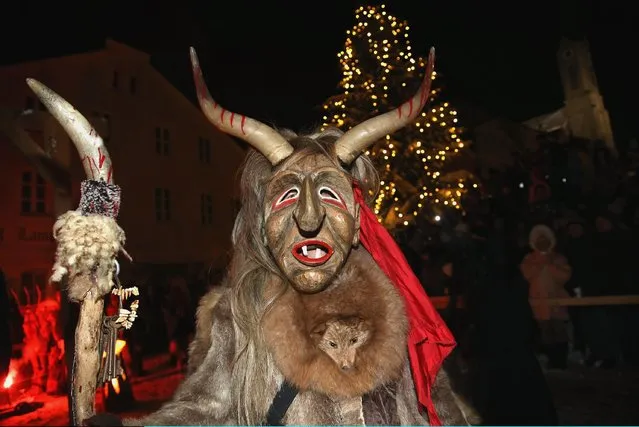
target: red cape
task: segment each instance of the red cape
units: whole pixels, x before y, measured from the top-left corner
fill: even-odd
[[[359,186],[355,183],[354,188],[355,200],[360,206],[360,240],[386,275],[397,287],[403,296],[410,325],[408,347],[414,382],[419,402],[425,407],[429,418],[430,425],[441,425],[431,397],[431,388],[444,360],[452,351],[456,345],[455,339],[428,297],[418,279],[413,272],[402,252],[390,234],[378,221],[375,215],[366,204]]]

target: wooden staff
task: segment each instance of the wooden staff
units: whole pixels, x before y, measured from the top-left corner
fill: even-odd
[[[120,205],[120,188],[113,183],[113,170],[111,160],[103,140],[85,118],[70,104],[56,93],[36,80],[27,79],[27,83],[65,130],[73,142],[80,156],[87,178],[82,184],[80,205],[77,210],[66,212],[58,218],[54,226],[54,236],[57,242],[56,257],[51,280],[59,283],[66,275],[69,299],[80,304],[79,317],[75,332],[75,348],[71,375],[72,387],[70,395],[72,412],[71,419],[74,425],[79,425],[95,414],[95,395],[98,375],[102,361],[101,340],[101,328],[104,314],[105,298],[112,290],[116,256],[123,248],[125,237],[123,230],[116,223]]]

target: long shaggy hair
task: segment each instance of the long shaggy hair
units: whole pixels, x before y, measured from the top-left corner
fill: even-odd
[[[272,257],[265,242],[263,213],[265,189],[274,172],[308,155],[322,153],[348,176],[359,182],[368,203],[372,201],[379,188],[379,178],[369,158],[361,154],[348,169],[342,166],[335,153],[335,142],[343,133],[334,127],[323,131],[301,136],[285,129],[280,133],[294,146],[295,152],[280,165],[274,168],[262,154],[251,149],[246,158],[240,184],[241,188],[242,206],[237,216],[232,235],[234,250],[227,279],[231,289],[231,308],[235,326],[236,340],[236,359],[233,366],[232,393],[237,403],[237,423],[243,425],[255,425],[261,422],[271,402],[264,402],[264,390],[271,388],[277,371],[270,356],[261,331],[262,319],[267,310],[286,290],[288,284]],[[263,296],[264,286],[268,283],[277,282],[281,291],[266,301]]]

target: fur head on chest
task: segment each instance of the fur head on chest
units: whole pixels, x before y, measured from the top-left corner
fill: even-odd
[[[290,287],[272,303],[262,322],[262,332],[275,364],[281,373],[301,390],[312,390],[335,397],[355,397],[363,395],[398,378],[401,373],[406,355],[408,324],[402,298],[395,287],[382,272],[368,253],[361,248],[353,251],[342,272],[325,291],[315,294],[301,293]]]
[[[325,353],[336,363],[338,367],[344,371],[349,371],[357,367],[356,363],[359,349],[368,343],[373,333],[371,322],[356,316],[334,318],[321,323],[314,328],[311,333],[311,337],[319,349]]]

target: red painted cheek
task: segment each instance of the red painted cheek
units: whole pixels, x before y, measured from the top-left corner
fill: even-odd
[[[324,202],[335,206],[336,206],[342,209],[347,210],[347,208],[345,204],[341,201],[336,200],[327,198],[321,200]]]
[[[272,211],[275,211],[283,208],[293,204],[299,199],[296,196],[295,198],[291,198],[283,201],[279,203],[275,202],[273,202],[272,207]]]

